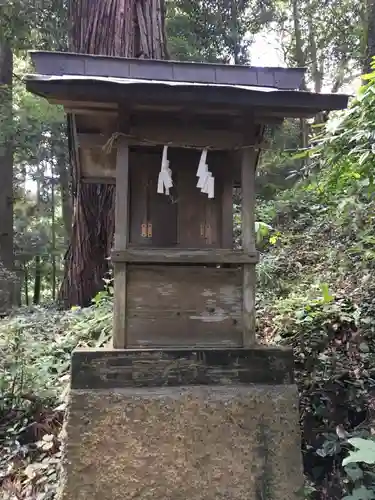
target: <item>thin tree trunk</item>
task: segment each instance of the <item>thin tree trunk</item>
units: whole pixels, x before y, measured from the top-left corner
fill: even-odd
[[[336,77],[333,83],[331,90],[332,93],[337,93],[341,87],[345,82],[345,76],[346,76],[349,59],[347,55],[343,55],[338,67],[336,74]]]
[[[0,194],[0,260],[8,271],[12,271],[14,262],[13,253],[13,168],[12,133],[12,82],[13,60],[11,48],[7,42],[0,40],[0,169],[1,173]],[[3,290],[3,295],[8,298],[2,302],[2,309],[7,309],[13,299],[14,287],[11,280],[2,281],[7,290]]]
[[[308,29],[309,49],[311,61],[311,71],[312,77],[314,84],[314,90],[316,93],[320,93],[322,88],[322,73],[320,72],[319,65],[317,49],[315,34],[314,24],[311,11],[309,9],[307,21],[308,25]]]
[[[232,37],[231,41],[232,47],[232,52],[234,64],[241,64],[241,48],[239,39],[238,20],[238,8],[236,0],[231,0],[231,14],[232,34],[231,32]]]
[[[365,33],[365,54],[364,59],[363,72],[366,73],[371,71],[371,67],[372,59],[375,55],[375,0],[367,0],[366,5]]]
[[[16,270],[17,282],[15,286],[15,304],[19,307],[23,306],[22,305],[22,288],[24,276],[24,271],[22,267],[22,265],[18,264]]]
[[[28,306],[29,306],[29,298],[28,279],[28,270],[26,262],[24,265],[24,285],[25,301],[25,305]]]
[[[70,186],[69,174],[68,167],[65,157],[62,156],[57,158],[57,162],[56,167],[59,180],[61,197],[62,211],[62,215],[66,237],[66,241],[69,242],[70,240],[72,228],[72,202]]]
[[[35,266],[34,283],[33,304],[37,305],[40,302],[41,284],[42,275],[41,270],[41,259],[40,255],[35,255],[35,260],[34,258]],[[40,214],[41,196],[41,179],[42,171],[40,167],[40,163],[38,163],[37,172],[36,182],[37,186],[37,210]]]
[[[40,255],[36,255],[35,258],[35,270],[34,289],[33,300],[33,304],[38,305],[40,302],[41,290],[42,272],[41,259]]]
[[[164,33],[164,0],[69,0],[70,32],[70,51],[86,53],[128,57],[165,58],[167,54]],[[103,278],[108,271],[108,257],[112,245],[114,230],[114,215],[115,193],[113,186],[107,185],[81,183],[78,175],[76,162],[73,161],[73,219],[71,241],[66,257],[65,274],[60,293],[60,297],[67,307],[75,305],[85,306],[90,304],[92,299],[104,286]],[[74,161],[76,146],[71,125],[69,137],[71,156]],[[70,118],[70,125],[74,121]]]
[[[52,236],[51,240],[52,252],[52,300],[55,301],[56,297],[56,237],[55,214],[55,183],[54,166],[52,163],[51,188],[51,230]]]
[[[292,0],[293,23],[295,43],[295,52],[294,56],[297,66],[301,67],[305,67],[305,57],[302,40],[301,27],[300,14],[298,5],[300,0]],[[304,79],[301,86],[301,90],[306,90],[306,84]]]
[[[305,55],[303,48],[301,28],[300,14],[299,7],[299,0],[292,0],[293,24],[294,29],[295,47],[295,58],[297,66],[302,67],[306,66]],[[308,145],[308,135],[309,137],[308,125],[305,119],[301,118],[300,121],[300,144],[301,148],[305,149]],[[304,77],[301,86],[301,90],[307,90],[306,83],[305,78]]]

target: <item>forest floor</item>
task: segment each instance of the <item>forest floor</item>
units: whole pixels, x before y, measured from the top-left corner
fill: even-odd
[[[348,210],[335,216],[308,191],[297,187],[282,194],[275,201],[260,203],[258,217],[273,228],[261,243],[262,257],[258,269],[258,332],[261,342],[293,345],[296,362],[296,377],[300,394],[301,425],[303,437],[302,447],[306,479],[306,498],[340,499],[351,490],[353,479],[341,463],[348,450],[347,436],[368,436],[372,431],[375,408],[375,280],[374,265],[375,253],[372,249],[370,234],[374,227],[372,206],[361,207],[362,212]],[[0,347],[2,354],[0,361],[0,488],[2,500],[47,500],[55,497],[60,459],[60,434],[64,416],[69,378],[70,355],[73,348],[80,345],[101,347],[108,342],[111,330],[112,302],[108,295],[102,294],[92,307],[64,312],[42,307],[18,310],[10,317],[0,321]]]

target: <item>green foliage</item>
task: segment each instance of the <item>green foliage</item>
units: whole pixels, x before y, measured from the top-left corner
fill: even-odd
[[[375,494],[375,478],[371,418],[374,393],[375,367],[374,234],[375,230],[372,164],[374,160],[372,149],[372,137],[374,133],[374,75],[371,75],[348,111],[335,115],[320,136],[310,158],[310,177],[301,180],[291,188],[280,192],[274,201],[262,201],[258,206],[258,218],[273,227],[280,235],[275,245],[265,245],[263,259],[270,262],[267,281],[259,280],[258,315],[259,336],[266,342],[272,341],[293,346],[296,362],[296,378],[299,389],[305,472],[314,485],[320,498],[344,498],[348,500],[373,498]],[[268,285],[277,282],[276,288]]]
[[[347,436],[356,438],[369,436],[366,427],[360,425],[364,420],[373,396],[373,376],[375,372],[375,344],[370,325],[374,324],[374,316],[368,316],[368,310],[360,307],[349,298],[338,297],[329,292],[326,285],[322,284],[305,291],[298,287],[284,296],[260,305],[259,318],[261,334],[268,343],[272,340],[293,347],[296,363],[296,380],[298,384],[300,395],[301,426],[303,434],[303,449],[305,465],[305,472],[318,490],[324,485],[329,485],[329,491],[339,491],[343,497],[348,492],[354,495],[354,488],[373,486],[373,478],[366,475],[366,483],[356,481],[352,484],[356,472],[351,464],[351,457],[341,466],[342,459],[350,443],[357,445],[358,441],[347,440]],[[339,439],[336,430],[337,423],[350,430],[351,434],[345,433],[345,439]],[[267,299],[267,295],[263,295],[263,299]],[[372,460],[365,456],[366,461]]]
[[[283,189],[291,188],[295,182],[298,173],[302,165],[301,161],[294,160],[294,154],[300,146],[301,138],[300,124],[299,120],[289,119],[284,122],[282,126],[271,129],[266,134],[266,147],[262,152],[259,165],[257,169],[256,187],[260,197],[267,200],[274,198],[275,194]]]
[[[356,451],[351,451],[348,456],[344,459],[342,464],[345,468],[348,464],[358,463],[375,464],[375,442],[370,439],[357,438],[353,438],[348,440],[349,444],[356,448]]]
[[[189,60],[213,62],[235,62],[239,65],[249,61],[250,57],[249,49],[254,35],[263,27],[271,21],[273,16],[273,6],[271,1],[248,0],[244,1],[235,0],[230,2],[223,0],[204,0],[200,1],[190,0],[179,0],[175,1],[167,1],[168,12],[167,23],[168,44],[174,58],[181,60]]]
[[[375,71],[366,76],[367,84],[361,87],[357,96],[352,102],[348,110],[338,114],[328,122],[322,134],[316,138],[316,144],[310,153],[311,162],[312,166],[319,166],[323,171],[316,183],[316,188],[321,192],[329,196],[334,193],[340,197],[340,209],[344,210],[353,203],[367,202],[371,197],[374,191],[374,174],[373,167],[375,156],[375,118],[374,114],[375,98]]]
[[[331,0],[323,2],[319,0],[284,0],[277,2],[276,21],[282,41],[283,51],[287,65],[294,66],[307,66],[307,85],[320,93],[325,85],[336,92],[343,85],[351,80],[351,73],[361,67],[365,51],[364,41],[365,37],[365,2],[359,2],[354,5],[350,0]]]
[[[65,115],[59,107],[50,105],[46,101],[27,92],[23,82],[16,78],[14,85],[13,114],[14,184],[14,240],[16,256],[16,263],[24,277],[32,286],[36,269],[35,259],[37,255],[41,260],[42,282],[42,295],[51,300],[54,296],[56,287],[63,270],[63,258],[66,248],[66,234],[61,199],[61,186],[59,180],[61,169],[68,170],[68,157]],[[29,61],[21,58],[15,58],[15,69],[19,75],[30,71]],[[28,303],[27,291],[24,286],[24,302]]]
[[[21,50],[38,47],[44,49],[53,47],[61,50],[66,47],[67,41],[67,2],[64,0],[7,0],[0,3],[0,41],[7,40],[11,43],[13,50],[17,52]]]
[[[14,83],[14,97],[13,101],[14,121],[14,132],[15,164],[24,169],[28,166],[35,169],[41,162],[50,160],[51,156],[63,153],[67,155],[66,146],[66,121],[63,109],[59,106],[51,105],[44,99],[36,96],[27,91],[24,83],[21,79],[21,76],[32,71],[30,60],[22,58],[15,58],[15,70],[17,77]]]
[[[80,345],[101,347],[109,340],[111,330],[112,308],[111,302],[102,298],[93,307],[86,309],[77,309],[63,313],[53,309],[47,311],[43,308],[24,309],[18,312],[16,316],[0,321],[0,341],[2,356],[0,363],[0,413],[11,407],[20,407],[23,403],[22,399],[25,394],[34,394],[41,398],[49,397],[57,404],[61,391],[61,377],[68,373],[72,348]]]
[[[352,486],[350,494],[343,497],[343,500],[350,500],[375,499],[375,471],[374,467],[369,467],[364,464],[375,465],[375,443],[373,439],[369,437],[365,438],[359,437],[348,438],[347,443],[354,447],[356,451],[350,451],[348,456],[342,462],[345,472]]]
[[[53,308],[49,309],[37,307],[30,309],[25,308],[18,311],[16,315],[7,319],[0,320],[0,347],[2,354],[0,361],[0,461],[2,498],[7,499],[20,498],[45,500],[54,498],[57,486],[57,470],[61,459],[60,442],[60,433],[64,415],[69,384],[69,373],[71,353],[76,346],[103,347],[109,342],[112,325],[112,302],[107,294],[96,299],[95,303],[91,308],[60,312]]]

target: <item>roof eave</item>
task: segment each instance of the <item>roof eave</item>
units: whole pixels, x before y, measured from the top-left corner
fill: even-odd
[[[56,101],[81,101],[119,102],[165,104],[175,103],[183,105],[195,106],[219,106],[247,111],[252,108],[261,108],[283,117],[303,116],[310,117],[321,111],[330,111],[343,109],[347,107],[349,96],[341,94],[320,94],[291,90],[274,90],[270,92],[261,89],[247,88],[243,86],[229,86],[205,85],[199,86],[186,82],[179,82],[178,86],[168,82],[145,82],[125,80],[121,82],[104,79],[97,80],[92,77],[77,80],[64,77],[58,78],[51,81],[40,75],[33,75],[26,78],[27,89],[37,95]]]

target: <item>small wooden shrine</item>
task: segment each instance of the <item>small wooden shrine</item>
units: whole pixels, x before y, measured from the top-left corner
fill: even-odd
[[[72,357],[71,384],[68,415],[64,428],[63,472],[58,500],[120,500],[127,498],[162,500],[190,499],[199,500],[299,500],[303,483],[298,410],[298,391],[293,382],[293,353],[290,349],[260,346],[255,344],[255,266],[258,260],[254,236],[255,172],[266,126],[281,123],[284,117],[312,117],[319,111],[345,108],[348,97],[340,95],[319,95],[299,91],[303,69],[260,68],[128,59],[61,53],[36,52],[32,55],[38,74],[27,78],[28,90],[62,106],[70,113],[76,160],[81,182],[116,183],[115,241],[111,257],[115,272],[113,348],[75,350]],[[233,186],[242,187],[242,250],[233,249]]]
[[[116,231],[112,259],[115,271],[114,348],[189,346],[233,347],[248,346],[254,343],[255,317],[255,266],[258,260],[254,236],[254,191],[255,171],[265,126],[281,123],[284,117],[310,117],[322,110],[340,109],[346,106],[347,97],[342,95],[319,95],[298,91],[304,73],[304,69],[261,68],[118,58],[65,53],[32,52],[32,57],[38,74],[27,77],[27,89],[63,107],[72,114],[76,141],[76,159],[82,182],[116,183]],[[233,250],[233,185],[242,187],[242,250]]]

